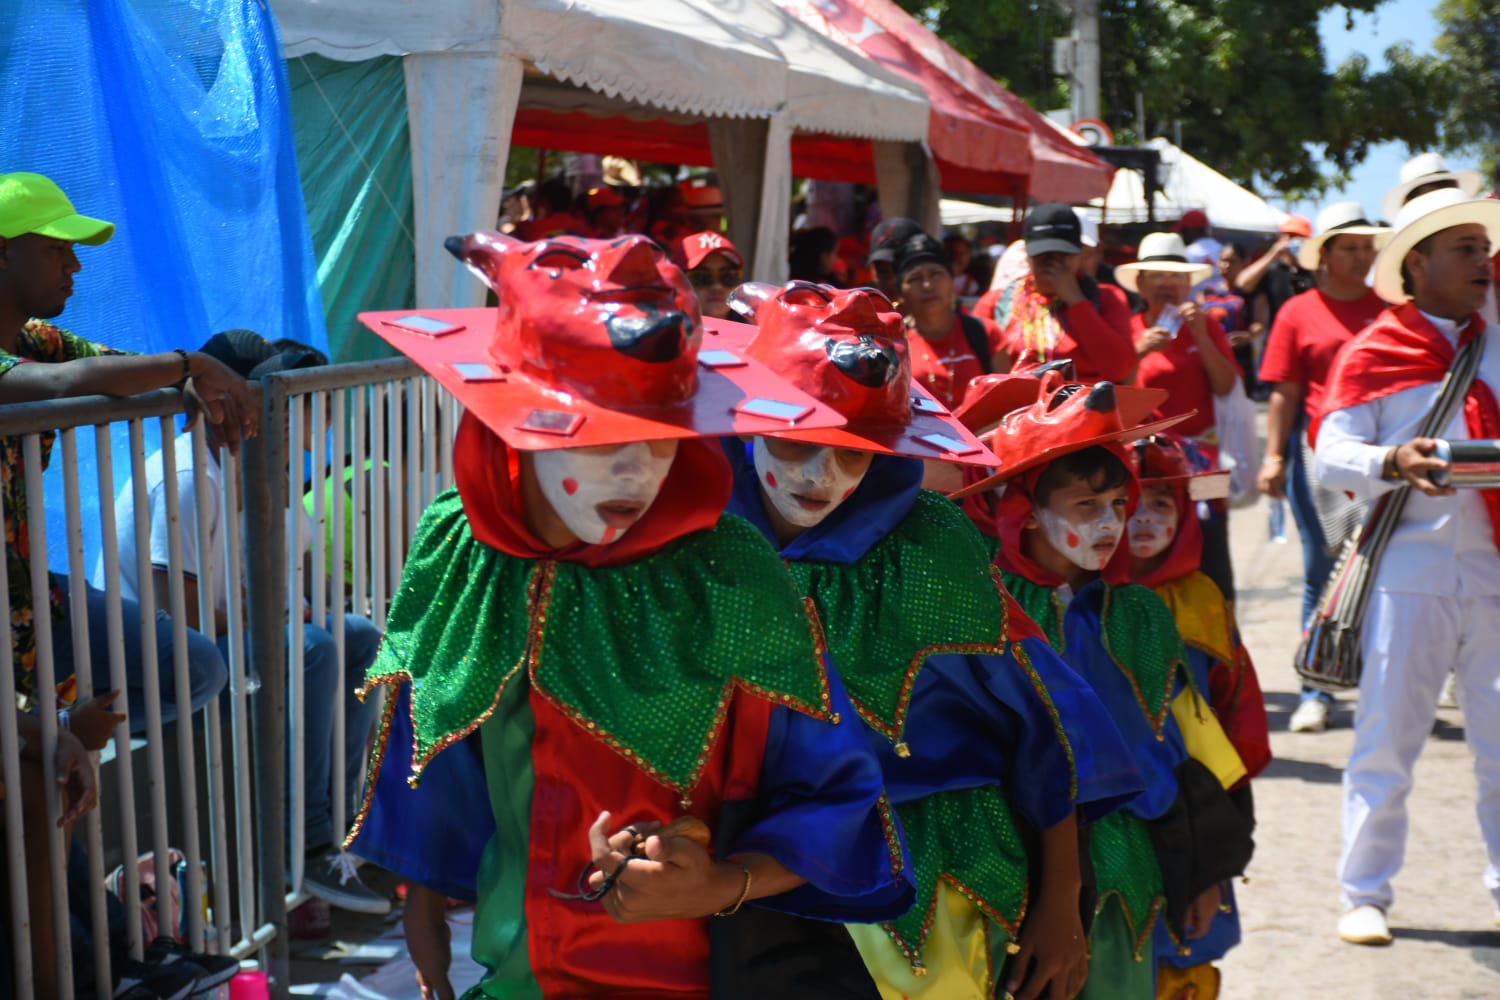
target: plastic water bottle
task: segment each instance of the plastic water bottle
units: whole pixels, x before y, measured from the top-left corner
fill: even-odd
[[[1285,526],[1285,502],[1281,499],[1272,499],[1269,512],[1269,537],[1271,542],[1281,544],[1288,542]]]
[[[254,963],[245,963],[241,970],[227,985],[227,1000],[269,1000],[270,995],[267,975]]]

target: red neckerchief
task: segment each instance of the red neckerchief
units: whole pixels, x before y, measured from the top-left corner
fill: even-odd
[[[732,471],[717,442],[711,439],[683,440],[661,491],[642,518],[610,545],[587,545],[580,542],[555,550],[529,532],[524,519],[518,454],[478,420],[467,413],[461,420],[454,444],[454,477],[474,538],[491,547],[519,558],[560,560],[599,568],[635,562],[684,535],[714,527],[728,502],[732,486]]]
[[[1181,481],[1170,484],[1178,510],[1177,530],[1165,558],[1156,569],[1133,581],[1152,589],[1200,569],[1202,550],[1202,536],[1195,503],[1189,499],[1186,483]]]
[[[1005,488],[995,505],[995,533],[1001,542],[995,564],[1004,572],[1012,572],[1042,586],[1057,587],[1067,583],[1063,578],[1041,566],[1024,553],[1022,543],[1025,521],[1033,511],[1035,485],[1048,466],[1043,465],[1027,471],[1005,483]],[[1129,583],[1129,553],[1128,538],[1124,536],[1100,576],[1113,587]],[[1133,511],[1139,500],[1139,483],[1131,476],[1128,511]],[[1114,453],[1128,467],[1128,457],[1123,445],[1111,443],[1100,445]]]
[[[1410,302],[1386,310],[1338,353],[1331,371],[1320,417],[1331,412],[1356,406],[1409,388],[1442,381],[1456,356],[1456,347]],[[1465,425],[1472,440],[1500,439],[1500,407],[1491,388],[1477,377],[1472,382],[1464,402]],[[1497,549],[1500,549],[1500,490],[1488,489],[1480,492],[1490,519]],[[1466,346],[1483,333],[1488,324],[1477,312],[1459,334],[1457,347]],[[1309,441],[1315,445],[1318,426],[1317,420],[1309,430]]]

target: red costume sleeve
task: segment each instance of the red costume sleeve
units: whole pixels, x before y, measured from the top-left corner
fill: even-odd
[[[1122,292],[1101,284],[1099,309],[1086,298],[1068,308],[1063,314],[1064,326],[1079,348],[1073,355],[1081,381],[1090,382],[1105,380],[1120,382],[1128,380],[1134,372],[1137,360],[1132,341],[1128,305]]]

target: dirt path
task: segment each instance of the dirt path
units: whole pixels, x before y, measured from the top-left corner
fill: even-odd
[[[1405,866],[1395,882],[1396,902],[1389,916],[1396,942],[1390,948],[1361,948],[1340,943],[1334,930],[1339,908],[1335,873],[1340,841],[1340,778],[1352,741],[1353,696],[1341,697],[1334,728],[1325,734],[1291,734],[1285,729],[1298,689],[1290,664],[1298,638],[1301,556],[1290,514],[1286,519],[1290,543],[1270,544],[1264,507],[1235,512],[1231,520],[1241,626],[1266,692],[1276,759],[1256,783],[1258,849],[1247,884],[1238,887],[1245,940],[1224,962],[1224,1000],[1273,1000],[1332,997],[1340,1000],[1458,998],[1500,998],[1500,929],[1493,926],[1493,907],[1481,882],[1483,851],[1474,814],[1474,782],[1459,711],[1444,710],[1419,763],[1410,803],[1411,829]]]

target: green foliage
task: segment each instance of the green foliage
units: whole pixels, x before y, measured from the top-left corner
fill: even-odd
[[[1456,75],[1446,59],[1416,55],[1404,44],[1392,48],[1378,69],[1360,55],[1329,68],[1319,40],[1319,17],[1327,9],[1345,10],[1346,16],[1375,11],[1387,0],[1101,0],[1101,102],[1104,116],[1122,142],[1174,134],[1179,123],[1187,150],[1243,184],[1297,195],[1316,193],[1342,179],[1378,141],[1398,140],[1414,147],[1432,148],[1454,124],[1459,109],[1474,106],[1462,119],[1472,131],[1500,122],[1500,84],[1496,84],[1500,36],[1491,13],[1483,52],[1465,56],[1487,68],[1488,97],[1455,103]],[[955,47],[1039,109],[1066,106],[1066,85],[1051,75],[1051,38],[1071,32],[1069,0],[900,0]],[[1442,6],[1474,11],[1496,7],[1495,0],[1443,0]],[[1144,104],[1145,135],[1137,135],[1136,94]],[[1323,156],[1333,166],[1333,177],[1323,173]]]
[[[1451,99],[1442,105],[1442,126],[1446,149],[1451,152],[1479,153],[1491,177],[1500,161],[1500,5],[1493,0],[1441,0],[1434,11],[1442,30],[1435,44],[1440,69],[1452,76]]]

